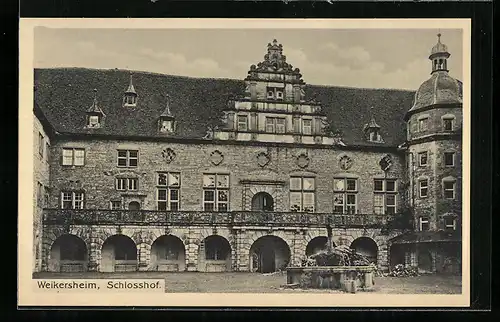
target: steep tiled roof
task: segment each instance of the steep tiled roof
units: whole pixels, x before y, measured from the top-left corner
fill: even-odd
[[[207,127],[219,124],[223,109],[226,108],[228,99],[244,94],[245,85],[244,80],[191,78],[140,72],[134,72],[134,85],[139,99],[136,107],[122,107],[123,95],[129,84],[129,72],[122,70],[100,70],[76,68],[35,69],[36,97],[48,120],[58,132],[73,133],[91,133],[109,135],[145,137],[165,136],[158,133],[158,118],[164,111],[170,94],[170,110],[177,122],[175,137],[186,138],[202,138],[206,133]],[[398,90],[349,88],[306,85],[306,97],[320,102],[333,130],[340,130],[347,145],[377,145],[396,146],[405,140],[405,124],[403,117],[411,106],[414,92]],[[99,91],[99,106],[106,115],[106,124],[100,129],[85,129],[85,111],[94,99],[94,87]],[[381,134],[384,138],[384,143],[371,143],[364,140],[363,126],[369,122],[371,118],[369,107],[375,107],[377,121],[381,128]]]

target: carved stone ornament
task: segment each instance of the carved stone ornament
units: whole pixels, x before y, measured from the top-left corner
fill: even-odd
[[[301,168],[306,168],[309,164],[310,160],[308,156],[304,153],[303,153],[298,156],[296,161],[298,166]]]
[[[260,152],[257,156],[257,162],[260,167],[264,167],[265,166],[270,162],[270,158],[268,154],[269,153],[264,152]]]
[[[380,160],[379,164],[382,170],[384,171],[388,171],[392,165],[393,163],[392,159],[390,155],[386,155]]]
[[[353,163],[352,159],[348,156],[342,156],[339,161],[339,165],[342,170],[347,170],[351,168]]]
[[[217,166],[217,165],[221,164],[224,158],[223,154],[220,151],[216,150],[210,154],[210,162],[215,165]]]
[[[170,163],[175,159],[176,155],[174,151],[170,148],[169,148],[162,150],[162,156],[168,164],[169,163]]]

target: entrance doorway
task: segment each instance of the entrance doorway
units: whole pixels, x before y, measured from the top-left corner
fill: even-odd
[[[260,192],[256,194],[255,194],[252,200],[252,211],[273,211],[274,209],[274,201],[271,195],[265,192]]]
[[[251,271],[263,273],[269,273],[284,269],[288,264],[290,260],[291,252],[286,242],[279,237],[267,235],[260,238],[255,241],[250,250],[251,260]]]

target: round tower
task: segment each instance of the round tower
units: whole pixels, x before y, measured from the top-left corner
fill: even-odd
[[[449,75],[447,60],[450,56],[447,46],[441,42],[441,34],[438,34],[437,44],[432,48],[429,58],[432,62],[431,75],[429,79],[423,82],[415,94],[413,105],[404,118],[407,123],[407,139],[406,144],[408,156],[408,170],[410,186],[409,192],[410,206],[413,211],[416,232],[421,234],[421,238],[438,242],[446,236],[458,235],[461,229],[462,175],[462,83]],[[441,246],[434,244],[434,250],[429,250],[431,254],[428,268],[433,271],[439,270],[447,255],[440,255],[438,250]],[[417,254],[418,267],[422,258],[418,259]]]

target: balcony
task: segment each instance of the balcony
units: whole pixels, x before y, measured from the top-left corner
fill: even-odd
[[[338,214],[283,212],[261,212],[243,211],[221,212],[186,211],[171,212],[144,210],[135,211],[123,210],[84,209],[80,210],[58,209],[44,209],[43,225],[127,225],[150,226],[189,226],[193,225],[210,226],[273,226],[277,227],[288,226],[313,227],[348,227],[379,228],[384,227],[390,222],[399,216],[397,215],[359,214]]]

